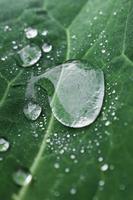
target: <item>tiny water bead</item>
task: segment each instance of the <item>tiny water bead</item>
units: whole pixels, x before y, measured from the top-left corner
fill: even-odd
[[[73,195],[75,195],[77,191],[76,192],[76,188],[71,188],[70,190],[70,194]]]
[[[24,67],[29,67],[37,63],[41,57],[42,54],[40,48],[36,45],[35,45],[31,44],[33,45],[28,45],[26,46],[18,52],[19,56],[21,60],[20,61],[21,66]]]
[[[55,169],[59,169],[60,167],[59,163],[55,163],[54,166]]]
[[[98,160],[100,162],[104,161],[103,160],[103,157],[99,157]]]
[[[44,30],[41,34],[43,36],[47,36],[48,32],[48,30]]]
[[[26,38],[31,39],[31,38],[35,38],[38,34],[38,30],[34,28],[30,27],[29,27],[24,30],[25,32]]]
[[[106,121],[105,126],[109,126],[110,125],[110,121]]]
[[[9,149],[10,145],[8,141],[6,139],[2,138],[0,138],[0,152],[5,152]]]
[[[105,183],[104,180],[100,180],[99,182],[99,186],[104,186]]]
[[[30,102],[27,103],[24,107],[23,111],[25,115],[27,118],[28,119],[32,121],[34,121],[38,119],[42,111],[42,107],[40,105],[30,101]]]
[[[65,172],[68,173],[70,172],[70,169],[69,168],[65,168]]]
[[[49,43],[44,43],[42,47],[43,52],[48,53],[52,50],[52,45],[48,44]]]
[[[3,159],[4,158],[0,157],[0,161],[3,161]]]
[[[7,24],[4,28],[4,32],[11,31],[13,29],[9,26]]]
[[[51,96],[49,96],[50,105],[55,118],[63,124],[70,127],[76,128],[80,128],[88,125],[94,122],[99,114],[103,103],[104,93],[104,75],[101,69],[96,68],[92,68],[90,65],[85,62],[74,60],[76,61],[71,61],[56,67],[47,71],[44,76],[46,78],[53,84],[54,88],[54,94]]]
[[[13,175],[13,179],[16,184],[20,186],[24,186],[28,185],[31,181],[32,180],[32,176],[30,172],[28,170],[24,169],[18,169]]]
[[[108,164],[105,164],[101,166],[101,171],[103,171],[103,172],[108,170],[108,166],[109,168]]]

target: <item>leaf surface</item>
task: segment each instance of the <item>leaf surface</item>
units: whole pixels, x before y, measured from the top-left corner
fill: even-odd
[[[9,151],[0,154],[0,158],[4,159],[0,163],[1,176],[0,179],[0,199],[11,200],[68,200],[108,200],[132,200],[133,196],[132,188],[133,182],[132,176],[133,160],[133,147],[132,142],[133,122],[132,118],[133,114],[132,92],[133,70],[133,53],[132,49],[133,45],[133,4],[132,0],[68,0],[47,0],[43,1],[37,0],[0,0],[0,34],[1,38],[0,43],[0,82],[1,86],[0,93],[0,137],[6,137],[10,143],[10,147]],[[33,73],[37,75],[44,73],[46,69],[51,68],[64,62],[70,59],[85,59],[91,64],[100,68],[104,71],[106,82],[106,93],[102,111],[97,120],[91,125],[85,128],[79,129],[74,129],[66,127],[61,124],[53,117],[48,101],[47,93],[42,82],[36,86],[37,96],[37,100],[43,108],[42,116],[35,122],[31,122],[26,119],[23,113],[23,108],[25,104],[25,93],[28,81]],[[40,47],[45,41],[53,45],[53,50],[49,53],[50,58],[43,54],[38,67],[36,65],[30,68],[24,69],[20,66],[16,60],[17,51],[13,49],[13,40],[19,47],[34,43]],[[13,181],[12,174],[20,167],[25,167],[29,169],[33,176],[33,181],[28,186],[18,187]],[[26,40],[23,28],[32,26],[38,29],[39,35],[34,40]],[[48,30],[48,36],[44,38],[40,33],[45,30]],[[106,164],[109,168],[103,172],[100,167]],[[100,186],[101,180],[104,185]]]

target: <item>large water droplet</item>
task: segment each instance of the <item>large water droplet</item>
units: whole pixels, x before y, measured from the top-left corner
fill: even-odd
[[[38,35],[38,30],[34,28],[30,27],[29,27],[25,29],[25,33],[27,38],[29,39],[34,38]]]
[[[63,124],[70,127],[77,128],[83,127],[88,125],[94,122],[99,114],[103,103],[104,93],[104,75],[101,69],[93,68],[88,64],[84,62],[78,61],[73,61],[60,65],[50,70],[45,73],[45,77],[50,80],[54,87],[54,94],[51,96],[49,96],[50,105],[52,109],[53,114],[57,119],[59,121]]]
[[[9,149],[10,145],[8,141],[6,139],[2,138],[0,138],[0,152],[5,152]]]
[[[42,111],[42,107],[39,105],[35,103],[30,101],[30,102],[27,103],[24,107],[23,111],[25,115],[27,118],[28,119],[33,121],[37,120],[40,115]]]
[[[22,169],[20,169],[16,171],[13,175],[13,179],[16,184],[20,186],[24,186],[28,185],[31,181],[32,180],[32,176],[28,170]]]
[[[39,60],[42,54],[40,48],[38,46],[34,45],[27,45],[27,46],[20,50],[18,53],[20,57],[21,61],[21,66],[26,67],[32,66],[32,65],[36,64]]]
[[[48,53],[52,50],[52,45],[45,43],[44,43],[42,47],[43,52]]]

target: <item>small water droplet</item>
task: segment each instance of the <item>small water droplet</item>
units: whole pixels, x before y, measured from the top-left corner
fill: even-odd
[[[2,138],[0,138],[0,152],[5,152],[9,149],[10,145],[8,141],[6,139]]]
[[[113,15],[116,16],[117,14],[117,12],[114,12]]]
[[[52,50],[52,45],[48,44],[49,43],[44,43],[42,47],[43,52],[48,53]]]
[[[60,167],[59,163],[55,163],[54,166],[55,169],[59,169]]]
[[[74,195],[75,193],[76,195],[76,191],[77,192],[75,188],[71,188],[70,190],[70,194]]]
[[[101,166],[101,171],[107,171],[108,169],[108,164],[105,164]]]
[[[30,27],[29,27],[24,30],[26,35],[26,38],[31,39],[31,38],[35,38],[38,34],[38,30],[34,28]]]
[[[96,17],[95,15],[94,20],[97,20],[97,16]]]
[[[3,159],[4,158],[0,157],[0,161],[3,161]]]
[[[115,94],[117,92],[114,90],[113,89],[112,94]]]
[[[37,120],[40,115],[42,111],[42,107],[39,105],[33,102],[28,102],[24,107],[23,111],[25,115],[27,118],[28,119],[32,120],[33,121]]]
[[[64,154],[64,149],[61,149],[60,152],[60,154]]]
[[[18,46],[16,45],[12,47],[14,48],[12,49],[17,50],[18,48]]]
[[[28,45],[22,49],[18,52],[19,55],[21,60],[20,63],[22,67],[29,67],[37,63],[41,57],[42,54],[40,48],[38,46],[34,45]]]
[[[7,24],[4,28],[4,30],[5,32],[13,30],[11,28],[11,26],[10,28]]]
[[[68,173],[70,172],[70,169],[69,168],[65,168],[65,172]]]
[[[103,157],[99,157],[98,160],[100,162],[104,161],[103,160]]]
[[[72,154],[71,156],[70,154],[70,157],[73,161],[76,157],[76,156]]]
[[[13,179],[16,184],[20,186],[24,186],[28,185],[31,181],[32,180],[32,176],[30,172],[28,170],[24,169],[20,169],[16,171],[13,175]]]
[[[48,30],[44,30],[41,34],[43,36],[47,36],[48,32]]]
[[[103,12],[101,11],[98,12],[100,13],[98,14],[103,15]]]
[[[99,182],[99,186],[104,186],[105,183],[104,180],[100,180]]]
[[[104,54],[106,51],[104,48],[103,50],[100,51]]]
[[[59,121],[63,124],[70,127],[76,128],[80,128],[88,125],[94,122],[99,114],[103,103],[104,93],[104,75],[101,69],[93,68],[88,64],[84,62],[78,61],[71,61],[66,63],[49,70],[45,74],[45,78],[49,79],[55,88],[53,96],[49,96],[50,105],[52,109],[53,114],[57,119]]]
[[[16,41],[12,41],[12,44],[15,45],[16,43]]]
[[[1,58],[1,62],[2,61],[8,60],[6,59],[9,57],[5,56]]]
[[[106,121],[105,126],[109,126],[110,125],[110,121]]]
[[[83,154],[85,151],[86,150],[82,149],[79,151]]]
[[[115,112],[111,112],[113,113],[110,115],[115,116]]]
[[[77,39],[76,35],[72,35],[72,39]]]

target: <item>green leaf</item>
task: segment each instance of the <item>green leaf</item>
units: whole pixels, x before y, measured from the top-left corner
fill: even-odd
[[[1,173],[0,180],[0,199],[11,200],[69,200],[108,200],[132,200],[133,196],[133,192],[132,188],[133,184],[132,174],[133,162],[133,147],[132,143],[133,139],[133,122],[132,118],[133,114],[132,92],[133,70],[133,53],[132,49],[133,45],[133,4],[132,0],[65,0],[67,1],[59,0],[0,0],[0,82],[1,86],[0,93],[0,137],[5,137],[10,143],[10,149],[6,152],[0,153],[0,169]],[[51,68],[70,59],[84,59],[103,70],[105,75],[106,83],[106,93],[103,108],[101,113],[97,120],[91,125],[85,128],[79,129],[74,129],[66,127],[61,124],[53,117],[48,101],[47,93],[41,84],[36,85],[38,102],[43,108],[43,112],[40,118],[35,122],[31,122],[26,119],[23,113],[23,108],[25,104],[25,93],[28,81],[33,73],[35,75],[44,73],[47,68]],[[52,44],[53,49],[49,54],[52,59],[48,58],[44,53],[39,63],[40,69],[35,66],[25,69],[20,66],[16,60],[17,51],[13,49],[12,41],[16,41],[19,49],[28,44],[34,43],[40,47],[45,42]],[[32,182],[28,186],[18,187],[13,180],[13,173],[20,167],[24,167],[29,169],[33,176]],[[24,32],[24,28],[29,26],[37,28],[39,32],[37,38],[30,40],[26,40]],[[48,30],[48,36],[44,38],[40,33],[45,30]],[[100,169],[103,166],[109,166],[106,171]]]

